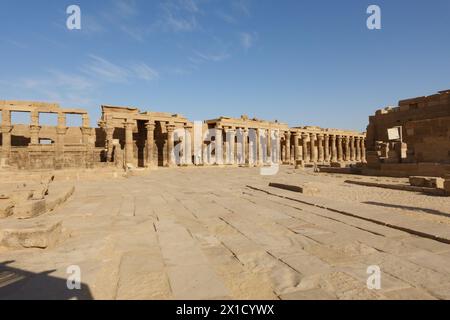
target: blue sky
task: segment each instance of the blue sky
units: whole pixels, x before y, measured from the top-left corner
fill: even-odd
[[[172,0],[168,1],[138,0],[0,0],[0,99],[38,100],[59,102],[65,107],[76,107],[89,109],[93,126],[100,115],[100,104],[111,104],[137,106],[144,110],[164,111],[181,113],[192,120],[203,120],[221,116],[239,116],[243,114],[264,119],[288,122],[291,126],[306,125],[365,130],[369,116],[377,109],[389,105],[396,105],[400,99],[430,94],[450,88],[450,0],[414,1],[380,1],[348,0],[344,1],[260,0]],[[80,5],[82,14],[82,29],[69,31],[66,27],[66,8],[73,4]],[[380,5],[382,12],[382,30],[367,30],[367,7],[372,4]]]

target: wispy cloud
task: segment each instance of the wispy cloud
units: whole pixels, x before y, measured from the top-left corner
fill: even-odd
[[[241,45],[246,51],[253,47],[257,39],[258,35],[256,33],[252,33],[244,32],[239,35]]]
[[[53,69],[42,71],[41,75],[34,77],[24,77],[12,80],[0,80],[2,87],[7,89],[8,95],[16,94],[22,99],[28,97],[31,99],[41,99],[47,101],[53,101],[58,102],[67,106],[80,106],[87,107],[93,102],[92,98],[95,94],[95,83],[86,77],[77,74],[67,73]]]
[[[197,52],[199,51],[194,51],[195,54],[199,59],[192,58],[191,61],[193,62],[197,62],[197,63],[203,60],[205,61],[214,62],[220,62],[225,60],[231,57],[231,55],[225,52],[215,53],[216,54]]]
[[[234,10],[249,17],[251,16],[250,5],[250,1],[248,0],[235,0],[232,2],[232,6]]]
[[[131,70],[133,71],[137,78],[142,79],[148,81],[155,80],[159,78],[159,73],[155,70],[144,63],[138,63],[140,64],[135,64],[131,66]]]
[[[138,79],[148,81],[159,79],[159,73],[154,69],[142,62],[131,64],[127,66],[123,66],[113,63],[106,59],[90,53],[89,57],[91,61],[82,67],[83,72],[90,77],[109,82],[122,83],[128,82],[133,79]]]
[[[82,68],[84,73],[91,77],[98,78],[111,82],[126,82],[128,78],[128,71],[124,68],[112,63],[105,59],[96,55],[89,55],[91,61]]]
[[[202,13],[196,0],[171,0],[165,2],[161,5],[162,15],[158,23],[161,28],[166,31],[181,32],[189,32],[193,31],[199,27],[197,16]]]

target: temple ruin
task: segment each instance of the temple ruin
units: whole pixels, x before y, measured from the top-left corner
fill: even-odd
[[[276,121],[272,122],[244,116],[237,118],[222,117],[195,123],[178,114],[162,112],[142,112],[137,108],[106,105],[102,105],[102,115],[97,128],[91,128],[88,114],[85,110],[61,108],[58,104],[14,101],[1,101],[1,165],[21,169],[43,169],[88,168],[103,166],[114,166],[120,168],[147,168],[198,165],[226,165],[265,166],[275,164],[338,164],[342,165],[365,162],[365,135],[357,132],[311,127],[298,127],[290,128],[287,124]],[[12,124],[10,115],[14,112],[29,112],[31,120],[29,124]],[[41,125],[39,118],[42,113],[56,114],[58,118],[57,126]],[[68,127],[66,119],[66,115],[77,115],[82,117],[82,127]]]
[[[433,95],[408,99],[400,101],[397,107],[390,107],[377,111],[375,115],[370,117],[367,132],[367,147],[368,173],[375,174],[406,176],[415,175],[440,176],[450,173],[450,89]]]

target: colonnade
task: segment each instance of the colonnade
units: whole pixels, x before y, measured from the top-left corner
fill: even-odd
[[[300,161],[307,163],[351,162],[366,162],[365,136],[361,135],[339,134],[332,133],[289,131],[284,133],[284,142],[282,146],[282,159],[283,163],[290,164]]]
[[[69,114],[78,114],[82,116],[82,125],[81,129],[82,137],[82,143],[88,145],[89,143],[89,138],[92,134],[92,130],[87,113],[84,113],[72,111],[40,111],[35,108],[22,108],[18,109],[1,109],[2,118],[1,125],[2,140],[1,159],[4,164],[8,164],[11,156],[11,147],[12,149],[11,139],[13,127],[11,117],[11,112],[29,112],[31,120],[29,125],[30,139],[29,147],[35,147],[40,146],[40,132],[42,128],[39,122],[39,117],[40,113],[50,113],[57,114],[56,138],[54,142],[54,162],[57,169],[64,167],[64,154],[65,136],[67,132],[66,115]]]

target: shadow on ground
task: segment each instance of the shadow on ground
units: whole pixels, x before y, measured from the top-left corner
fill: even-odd
[[[438,210],[424,208],[408,206],[391,204],[376,202],[368,201],[366,202],[362,202],[366,204],[373,205],[387,207],[401,209],[415,211],[420,211],[431,214],[440,216],[449,217],[450,217],[450,213],[446,213]]]
[[[5,262],[0,262],[0,300],[88,300],[92,300],[93,298],[88,285],[82,284],[80,290],[69,290],[67,287],[67,279],[54,277],[50,275],[56,271],[51,270],[40,273],[35,273],[20,269],[8,266],[15,261],[7,261]]]

